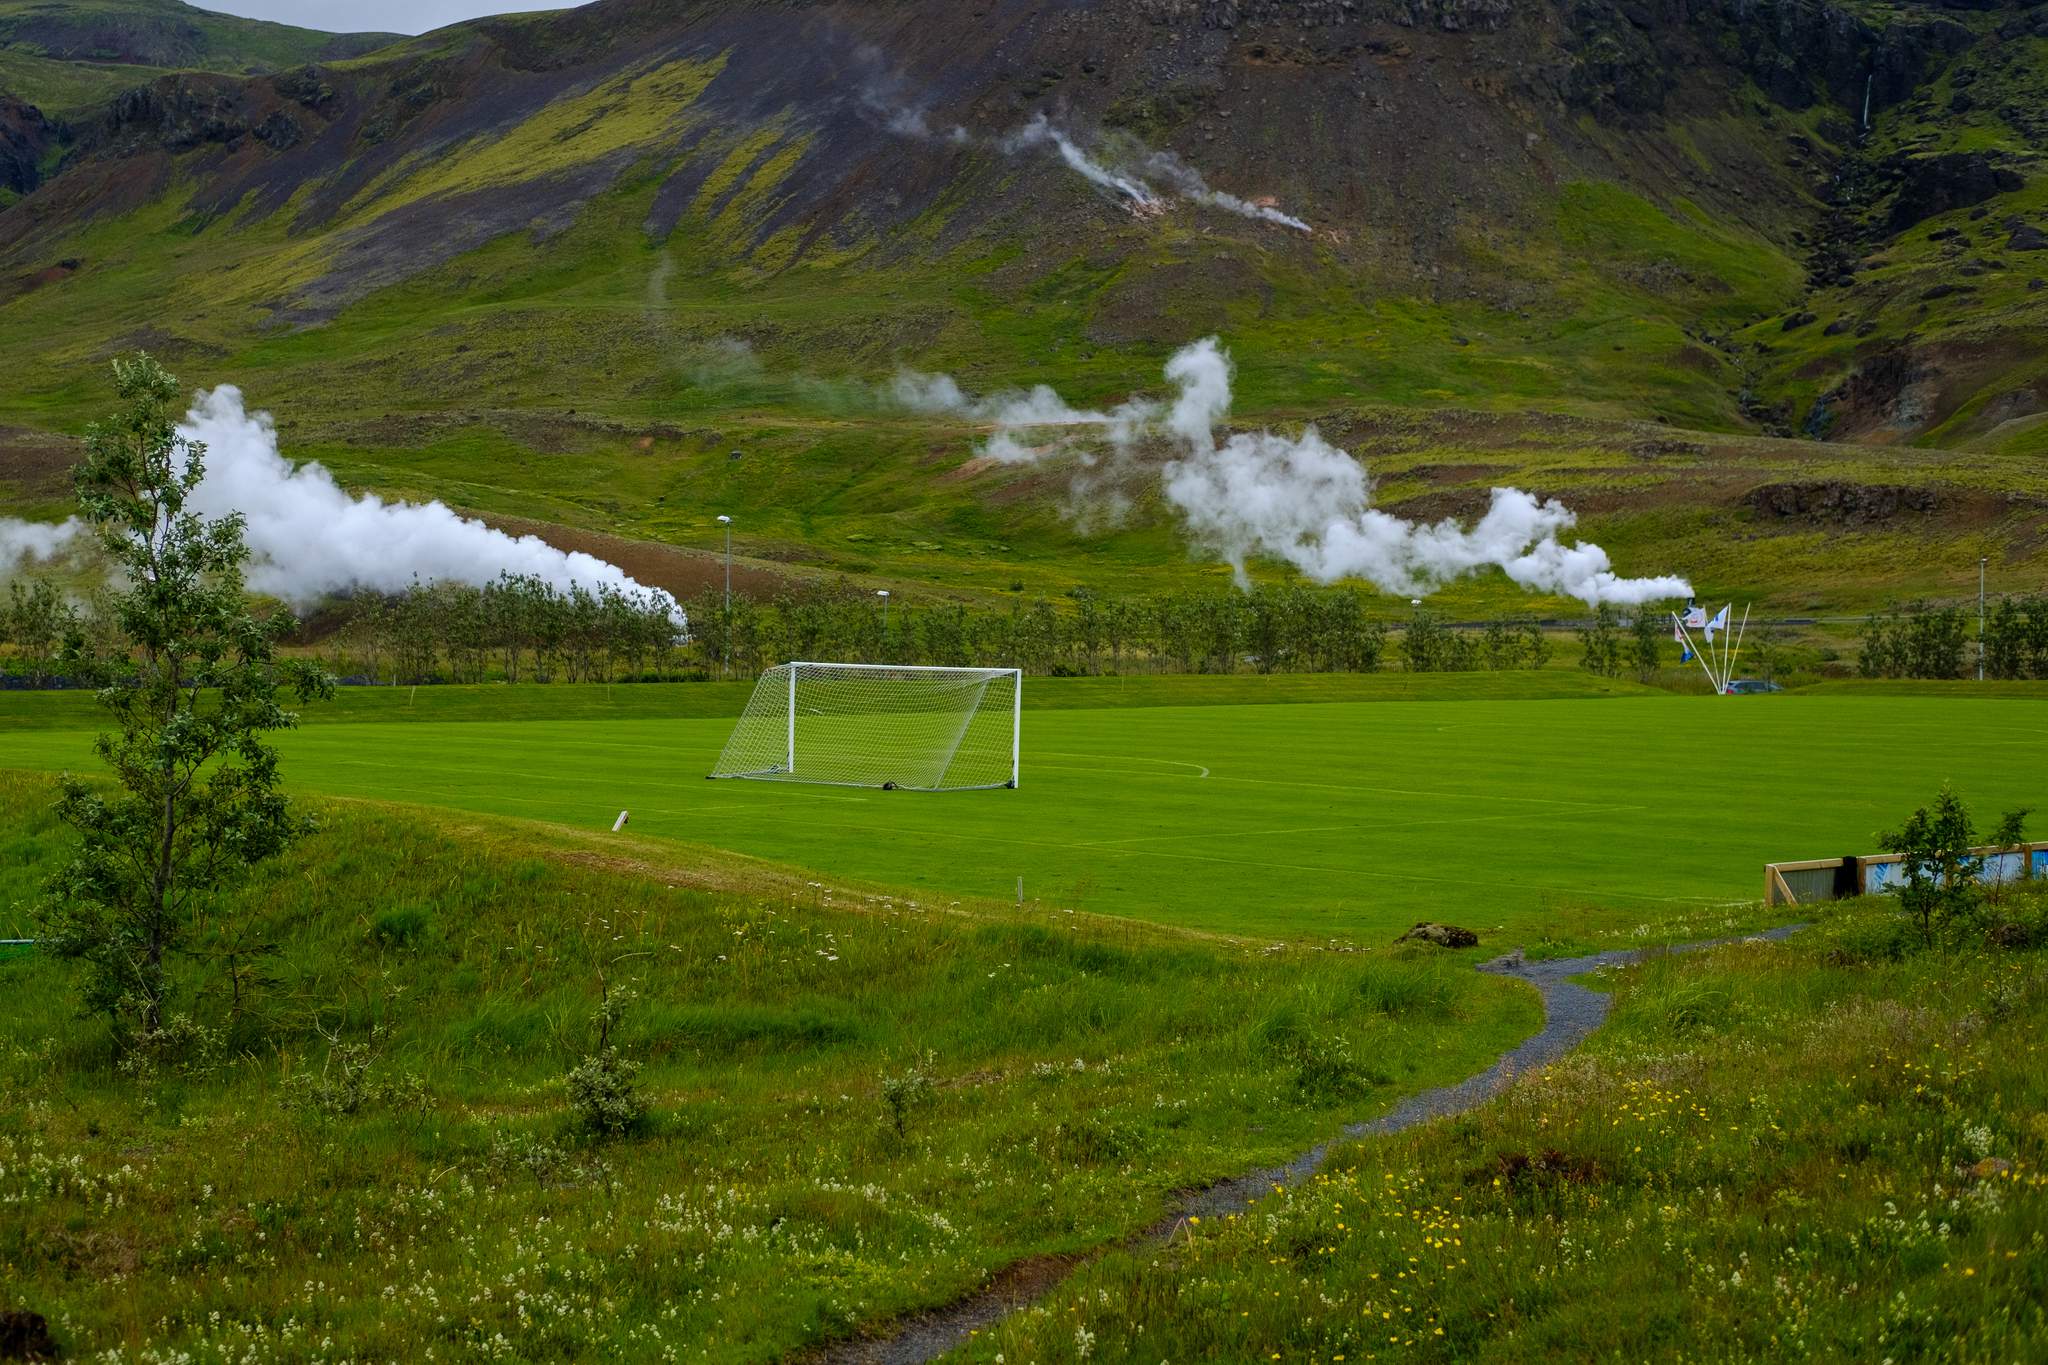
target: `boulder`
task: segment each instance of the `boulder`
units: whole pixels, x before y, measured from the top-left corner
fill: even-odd
[[[0,1310],[0,1360],[40,1361],[57,1359],[59,1351],[54,1339],[50,1336],[46,1320],[39,1314],[24,1310]]]
[[[1981,152],[1958,152],[1896,158],[1884,168],[1900,185],[1890,213],[1890,227],[1896,231],[1943,212],[1979,204],[1995,196],[2022,188],[2023,177]]]
[[[1478,935],[1472,930],[1437,922],[1423,921],[1399,937],[1395,942],[1416,941],[1425,941],[1449,948],[1475,947],[1479,941]]]

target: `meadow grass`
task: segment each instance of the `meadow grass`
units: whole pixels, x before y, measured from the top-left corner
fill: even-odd
[[[1157,1218],[1171,1192],[1282,1158],[1403,1093],[1476,1071],[1538,1021],[1535,997],[1435,949],[1335,951],[1257,943],[1078,916],[948,907],[758,874],[755,889],[695,890],[690,863],[637,862],[527,825],[321,803],[322,830],[208,916],[259,951],[261,988],[234,1002],[215,968],[181,964],[182,1002],[223,1041],[141,1074],[118,1067],[104,1023],[75,1017],[65,965],[41,954],[0,959],[0,1273],[9,1306],[43,1313],[67,1352],[95,1360],[215,1362],[250,1358],[764,1360],[957,1295],[1018,1258],[1087,1249]],[[598,1145],[574,1127],[561,1078],[587,1051],[600,987],[638,992],[618,1039],[653,1107],[638,1135]],[[0,905],[30,897],[66,847],[45,778],[0,778]],[[373,1059],[364,1074],[345,1076],[357,1046]]]
[[[1921,948],[1888,904],[1846,906],[1792,939],[1657,959],[1614,975],[1615,1016],[1577,1057],[1534,1075],[1479,1112],[1341,1148],[1308,1184],[1268,1195],[1239,1213],[1184,1227],[1169,1245],[1113,1255],[955,1354],[969,1361],[1287,1360],[1305,1362],[1648,1359],[2027,1360],[2048,1351],[2048,963],[2041,950],[1938,952]]]
[[[935,899],[1014,899],[1020,876],[1030,905],[1131,916],[1185,927],[1297,939],[1383,942],[1420,917],[1445,917],[1549,951],[1691,936],[1751,913],[1765,862],[1873,851],[1876,834],[1947,781],[1982,815],[2043,803],[2040,772],[2018,758],[2048,726],[2039,698],[1860,694],[1725,699],[1632,689],[1611,698],[1541,700],[1500,696],[1516,679],[1494,674],[1471,682],[1472,700],[1121,706],[1082,705],[1026,715],[1020,789],[942,794],[705,780],[732,727],[723,716],[538,719],[550,689],[420,690],[419,703],[474,717],[459,723],[315,723],[280,739],[288,781],[301,792],[459,809],[601,832],[626,808],[634,834],[682,850],[721,850]],[[89,731],[26,728],[0,733],[0,766],[43,770],[93,768]],[[1240,680],[1160,680],[1154,698],[1232,698]],[[1364,695],[1381,680],[1313,679],[1305,687]],[[1082,703],[1118,694],[1117,680],[1091,680],[1068,693]],[[48,696],[20,698],[23,711],[80,704]],[[564,693],[566,706],[597,705],[602,688]],[[403,696],[391,691],[350,704],[396,708]],[[708,696],[680,686],[633,701]],[[481,718],[499,698],[518,719]],[[1030,680],[1025,694],[1061,690]]]

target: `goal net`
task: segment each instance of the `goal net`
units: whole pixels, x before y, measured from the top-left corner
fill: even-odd
[[[1021,713],[1020,670],[794,662],[773,667],[762,675],[710,776],[938,791],[1017,786]]]

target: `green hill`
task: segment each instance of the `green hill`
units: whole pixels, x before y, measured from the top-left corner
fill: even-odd
[[[192,383],[234,382],[276,415],[287,443],[360,485],[661,547],[710,548],[723,509],[747,558],[782,573],[847,572],[989,591],[1192,572],[1177,526],[1140,487],[1120,523],[1077,513],[1063,478],[974,461],[975,425],[903,413],[879,396],[898,366],[949,371],[980,390],[1048,381],[1076,403],[1160,390],[1159,365],[1181,343],[1218,332],[1237,357],[1239,422],[1318,423],[1372,460],[1384,504],[1413,516],[1470,511],[1500,481],[1568,497],[1627,572],[1681,563],[1698,578],[1798,607],[1855,609],[1893,593],[1954,592],[1977,554],[2038,582],[2048,517],[2041,480],[2048,310],[2048,188],[2039,123],[2048,13],[2015,5],[1509,5],[1491,0],[1343,4],[1158,0],[1055,14],[952,6],[604,1],[579,10],[466,24],[364,56],[255,77],[185,71],[20,141],[19,201],[0,213],[0,416],[36,454],[0,460],[0,506],[54,515],[63,499],[50,465],[102,400],[101,362],[121,347],[149,346]],[[1142,212],[1015,135],[1046,114],[1090,156],[1177,184],[1147,153],[1169,150],[1216,192],[1301,219],[1308,233],[1173,190]],[[1454,611],[1510,592],[1484,583],[1450,595]]]
[[[398,41],[397,35],[373,33],[340,35],[215,13],[175,0],[0,0],[0,90],[55,112],[81,111],[169,70],[201,70],[237,74],[276,71],[309,63],[357,56]]]

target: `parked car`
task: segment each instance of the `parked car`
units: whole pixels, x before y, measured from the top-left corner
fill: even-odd
[[[1741,695],[1776,693],[1784,691],[1781,685],[1772,681],[1746,678],[1733,680],[1727,688],[1728,694]]]

